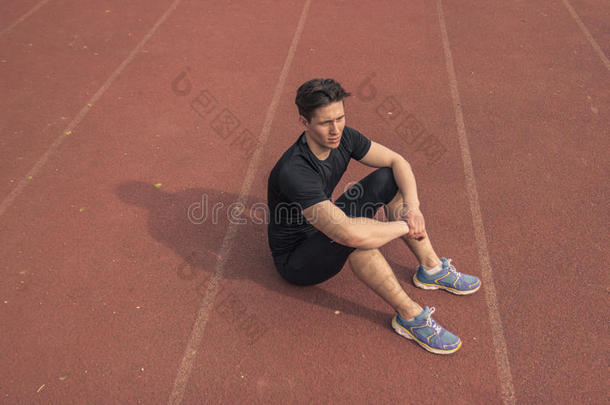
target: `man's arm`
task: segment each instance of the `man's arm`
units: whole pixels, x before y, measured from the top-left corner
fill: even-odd
[[[382,222],[364,217],[350,218],[343,211],[330,201],[326,200],[316,204],[303,210],[303,214],[309,223],[322,232],[331,239],[343,245],[353,247],[367,249],[378,248],[384,245],[390,241],[408,233],[410,228],[405,221],[400,221]]]
[[[419,209],[420,203],[418,198],[416,181],[410,165],[401,155],[380,144],[371,141],[371,146],[368,153],[359,161],[368,166],[377,168],[386,167],[392,168],[393,174],[398,187],[403,199],[403,207],[404,211],[401,215],[408,223],[411,229],[406,237],[420,239],[425,237],[425,223],[423,215]]]

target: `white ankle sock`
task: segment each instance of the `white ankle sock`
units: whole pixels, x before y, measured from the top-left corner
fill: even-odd
[[[426,268],[422,266],[427,274],[432,275],[437,273],[441,271],[442,269],[442,262],[430,269],[426,269]]]

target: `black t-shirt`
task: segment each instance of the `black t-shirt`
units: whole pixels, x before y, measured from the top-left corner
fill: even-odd
[[[332,193],[347,168],[351,158],[358,160],[362,159],[370,149],[371,141],[357,131],[346,126],[343,131],[340,143],[336,149],[332,149],[327,159],[321,161],[312,153],[307,144],[305,134],[301,134],[297,141],[286,151],[273,168],[268,179],[268,201],[270,217],[268,228],[268,235],[269,245],[273,256],[278,256],[291,251],[312,233],[316,231],[302,215],[301,211],[319,202],[331,199]]]

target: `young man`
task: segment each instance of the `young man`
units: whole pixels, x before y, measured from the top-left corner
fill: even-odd
[[[414,340],[428,351],[440,354],[453,353],[461,347],[461,340],[440,326],[431,318],[434,308],[423,308],[407,296],[387,262],[378,249],[391,240],[401,237],[421,264],[413,278],[416,286],[425,289],[443,289],[459,295],[472,294],[480,288],[480,279],[458,272],[448,259],[437,257],[426,233],[424,217],[420,210],[415,179],[409,163],[397,153],[368,139],[357,131],[345,125],[344,99],[350,95],[333,79],[313,79],[303,84],[297,91],[296,101],[304,131],[294,144],[284,153],[271,172],[268,182],[268,202],[270,210],[268,233],[269,243],[277,270],[287,281],[299,285],[311,285],[323,282],[337,274],[347,261],[357,277],[386,301],[397,312],[392,321],[393,330],[405,337]],[[336,202],[331,202],[331,195],[352,158],[376,170],[349,189]],[[374,220],[375,213],[383,205],[388,222]]]

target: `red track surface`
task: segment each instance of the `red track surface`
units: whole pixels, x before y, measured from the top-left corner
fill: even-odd
[[[375,403],[604,403],[608,397],[608,274],[604,259],[608,252],[608,175],[610,72],[562,2],[445,1],[443,8],[475,179],[465,175],[437,6],[431,2],[339,2],[305,1],[225,2],[165,1],[107,1],[88,4],[73,0],[51,0],[0,37],[0,70],[3,86],[0,150],[0,253],[3,282],[0,288],[0,403]],[[229,225],[226,207],[244,196],[249,206],[266,200],[266,176],[278,157],[300,132],[292,99],[299,84],[312,77],[334,77],[355,94],[347,103],[349,125],[405,155],[413,165],[430,234],[439,253],[452,258],[459,269],[481,276],[485,257],[489,257],[496,295],[483,290],[470,298],[419,290],[409,282],[417,263],[398,241],[382,248],[409,293],[420,303],[437,307],[436,319],[463,339],[464,346],[455,356],[433,356],[400,337],[388,327],[393,312],[347,270],[320,286],[300,289],[283,282],[272,267],[263,224]],[[436,163],[392,130],[396,122],[380,106],[390,96],[448,151]],[[605,55],[610,54],[610,7],[603,1],[574,2],[573,7]],[[0,4],[2,31],[39,3],[26,1]],[[215,132],[213,120],[225,108],[239,120],[235,134],[224,137]],[[199,225],[188,222],[187,209],[206,197],[209,217]],[[476,187],[483,226],[476,227],[467,190]],[[338,189],[368,173],[366,168],[353,164]],[[498,365],[496,354],[504,342],[509,369]],[[495,307],[501,318],[502,331],[489,321]],[[476,238],[477,229],[487,238],[486,250]],[[205,113],[198,101],[216,99]],[[212,220],[213,205],[219,208],[217,221]],[[368,76],[375,88],[361,85]],[[295,34],[300,17],[305,29]],[[272,102],[277,88],[279,99],[276,109]]]

